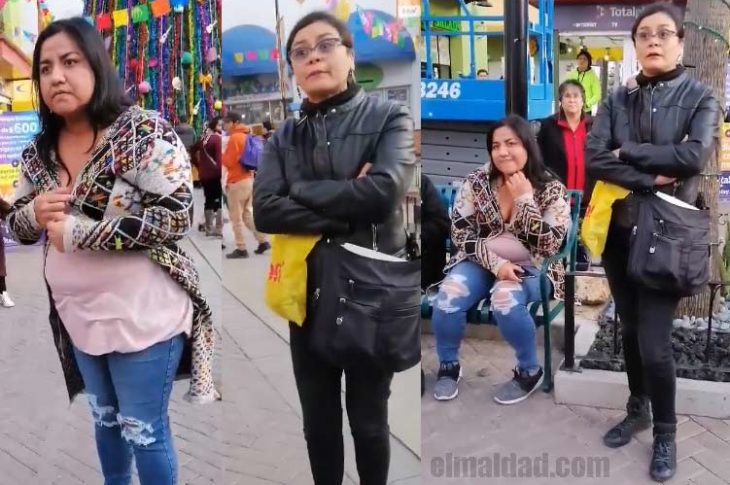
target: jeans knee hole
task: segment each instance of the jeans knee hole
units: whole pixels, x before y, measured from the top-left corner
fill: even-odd
[[[152,425],[150,424],[132,417],[122,416],[121,414],[117,416],[118,421],[121,426],[122,437],[130,444],[140,446],[147,446],[155,442],[156,439],[153,435],[154,431]]]
[[[459,311],[460,307],[456,304],[455,300],[465,298],[470,296],[470,290],[466,283],[466,278],[461,275],[450,275],[441,283],[436,303],[436,307],[445,313],[454,313]]]
[[[119,425],[118,421],[115,418],[117,411],[114,406],[105,406],[99,405],[97,396],[92,394],[88,394],[87,397],[91,410],[94,423],[99,426],[110,428]]]

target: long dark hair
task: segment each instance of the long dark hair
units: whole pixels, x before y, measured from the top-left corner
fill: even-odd
[[[40,118],[41,130],[35,140],[39,156],[45,164],[51,165],[51,151],[57,147],[58,137],[64,122],[62,118],[52,113],[50,109],[43,99],[40,88],[41,50],[46,40],[59,33],[65,33],[72,38],[85,57],[93,72],[95,83],[92,97],[84,110],[94,131],[95,142],[99,131],[111,125],[132,103],[126,96],[116,71],[112,64],[102,39],[93,26],[80,17],[52,21],[40,34],[35,45],[32,62],[32,78],[36,105]]]
[[[493,124],[487,134],[487,146],[492,160],[489,174],[490,181],[494,180],[501,174],[494,164],[492,154],[492,146],[494,135],[497,129],[504,127],[511,129],[520,140],[527,153],[527,161],[525,166],[523,172],[534,188],[542,190],[546,183],[556,179],[555,175],[544,165],[543,158],[530,124],[524,119],[517,115],[510,115],[505,118]]]

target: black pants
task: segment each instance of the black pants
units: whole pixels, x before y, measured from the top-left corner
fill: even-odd
[[[312,473],[315,485],[342,485],[344,473],[344,459],[341,394],[341,377],[344,370],[332,366],[310,350],[306,322],[303,328],[290,323],[290,342],[294,373],[303,413],[304,431]],[[361,485],[386,485],[390,458],[390,441],[388,421],[388,401],[393,374],[367,365],[367,367],[345,370],[346,388],[345,398],[348,417],[354,441],[357,467]]]
[[[205,197],[204,210],[209,211],[215,211],[220,210],[222,206],[221,201],[223,195],[221,181],[220,179],[213,179],[211,180],[201,181]]]
[[[644,290],[627,279],[626,270],[629,251],[630,230],[619,227],[613,222],[609,230],[606,246],[603,256],[603,260],[610,288],[622,326],[623,347],[630,391],[632,395],[650,397],[655,431],[666,432],[676,430],[675,398],[676,390],[676,374],[671,339],[673,317],[680,299],[675,296]]]

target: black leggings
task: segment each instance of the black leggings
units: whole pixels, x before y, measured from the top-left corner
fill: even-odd
[[[341,394],[341,378],[343,370],[327,363],[309,349],[308,328],[290,324],[290,342],[294,373],[303,413],[304,429],[311,469],[315,485],[342,485],[344,472],[344,457]],[[393,374],[369,366],[345,371],[346,391],[345,396],[348,418],[354,441],[357,467],[361,485],[386,485],[390,458],[390,441],[388,421],[388,401]]]
[[[626,271],[628,259],[630,230],[619,227],[612,222],[609,230],[603,260],[610,287],[621,322],[623,347],[625,362],[631,394],[637,396],[648,396],[651,401],[655,431],[663,432],[676,430],[675,398],[676,390],[676,375],[671,338],[673,317],[680,299],[674,296],[642,289],[627,279]]]
[[[211,180],[201,181],[205,197],[204,210],[209,211],[216,211],[221,209],[222,190],[221,179],[213,179]]]
[[[6,282],[6,280],[4,276],[0,276],[0,293],[7,291]]]

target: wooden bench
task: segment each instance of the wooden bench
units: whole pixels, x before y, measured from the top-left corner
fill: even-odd
[[[553,385],[552,379],[551,338],[550,325],[564,308],[564,301],[551,299],[550,282],[547,276],[547,269],[555,261],[564,260],[566,264],[566,271],[575,271],[580,211],[580,206],[582,195],[582,191],[567,190],[571,210],[571,226],[569,230],[559,253],[543,262],[540,275],[540,288],[542,299],[529,305],[529,310],[537,326],[543,325],[545,355],[543,388],[544,392],[551,392]],[[467,311],[467,323],[474,324],[496,324],[492,317],[490,301],[486,298]],[[451,215],[458,187],[450,185],[438,185],[436,188],[440,194],[444,203]],[[431,320],[433,312],[432,304],[427,295],[423,295],[421,307],[422,319]],[[447,253],[452,254],[451,240],[447,240]],[[543,314],[537,315],[541,309]]]

